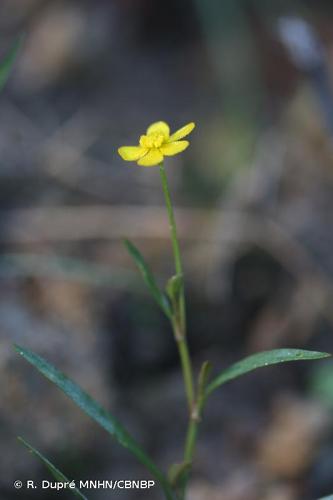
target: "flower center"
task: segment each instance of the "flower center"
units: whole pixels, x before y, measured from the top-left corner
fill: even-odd
[[[152,148],[158,148],[162,145],[165,140],[165,138],[163,134],[159,133],[151,133],[153,134],[146,135],[142,135],[140,138],[140,145],[145,148],[151,149]]]

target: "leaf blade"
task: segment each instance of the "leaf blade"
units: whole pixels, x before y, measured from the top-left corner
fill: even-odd
[[[140,271],[144,281],[149,289],[152,295],[157,303],[166,315],[167,317],[171,318],[172,313],[171,311],[169,302],[166,295],[160,290],[156,282],[155,278],[153,274],[141,253],[137,247],[129,240],[125,239],[124,243],[128,252],[134,261],[139,270]]]
[[[49,380],[65,393],[79,408],[103,428],[123,446],[129,450],[151,473],[160,484],[165,492],[167,498],[171,500],[173,498],[169,483],[163,472],[159,469],[136,441],[114,417],[73,381],[43,358],[31,351],[15,344],[15,350],[27,361]]]
[[[10,75],[12,68],[14,64],[19,50],[21,46],[23,37],[21,35],[15,42],[11,48],[5,56],[0,63],[0,91],[2,90],[6,83]]]
[[[330,354],[321,352],[296,349],[276,349],[274,350],[260,352],[247,357],[231,366],[222,372],[209,383],[206,389],[206,395],[210,394],[220,386],[233,379],[259,368],[285,362],[308,360],[321,359],[332,356]]]
[[[20,436],[19,435],[18,440],[20,442],[34,455],[44,464],[56,480],[60,482],[70,482],[72,481],[68,478],[53,464],[41,453]],[[79,489],[75,487],[76,488],[68,488],[72,493],[78,497],[84,500],[88,500],[86,496],[82,494],[82,493]]]

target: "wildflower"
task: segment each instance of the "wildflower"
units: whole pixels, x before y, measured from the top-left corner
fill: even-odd
[[[162,163],[164,156],[172,156],[182,152],[189,146],[189,142],[186,140],[180,140],[189,135],[196,125],[192,122],[187,124],[174,133],[170,135],[170,129],[167,123],[160,121],[149,126],[145,134],[140,137],[138,146],[124,146],[119,148],[118,151],[119,155],[126,161],[136,161],[139,165],[148,167],[157,165]]]

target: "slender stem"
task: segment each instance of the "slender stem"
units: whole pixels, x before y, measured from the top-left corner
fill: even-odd
[[[190,413],[192,411],[194,400],[194,390],[192,365],[189,353],[186,337],[185,299],[184,286],[180,292],[179,318],[175,317],[172,322],[172,326],[177,344],[182,367],[185,389]],[[178,275],[182,275],[183,271],[178,237],[175,218],[167,178],[163,164],[160,167],[160,172],[163,190],[165,199],[169,222],[176,272]]]
[[[183,275],[183,270],[179,243],[175,218],[168,183],[166,174],[165,169],[163,163],[160,166],[160,174],[162,182],[162,186],[164,194],[168,216],[171,235],[175,266],[176,273],[179,275]],[[184,287],[182,287],[181,295],[180,300],[180,319],[183,336],[186,332],[186,321],[185,304],[185,300]]]
[[[170,226],[174,256],[175,260],[175,266],[177,274],[182,274],[182,266],[180,250],[174,213],[166,174],[165,169],[163,163],[160,166],[160,172],[162,183],[163,190],[165,198],[168,214]]]
[[[185,443],[184,462],[191,464],[193,460],[200,422],[207,397],[206,387],[211,367],[211,362],[205,361],[201,367],[198,379],[197,397],[191,413]],[[181,483],[181,500],[185,498],[186,489],[189,477],[189,470],[184,476]]]
[[[195,451],[199,427],[205,399],[199,395],[197,403],[193,407],[190,417],[186,436],[184,456],[184,462],[192,463]],[[186,489],[189,477],[189,472],[184,477],[182,482],[181,489],[181,499],[184,500],[185,496]]]
[[[194,399],[194,392],[193,381],[192,366],[188,348],[187,343],[185,337],[178,340],[176,338],[180,358],[182,367],[185,388],[189,409],[190,413],[192,411]]]
[[[184,462],[190,465],[189,469],[184,475],[180,484],[180,489],[179,493],[180,497],[180,500],[184,500],[186,492],[188,482],[190,474],[191,467],[193,460],[198,433],[200,420],[199,416],[192,414],[190,417],[186,437],[184,455]]]
[[[184,459],[185,462],[192,462],[194,453],[198,430],[199,420],[198,405],[196,405],[193,378],[193,370],[186,337],[186,318],[184,285],[182,285],[179,301],[179,310],[175,310],[172,320],[172,326],[179,353],[182,369],[186,395],[189,409],[189,421],[185,444]],[[174,257],[176,274],[182,276],[183,274],[181,256],[175,218],[166,173],[162,163],[160,166],[160,173],[165,200],[167,209]],[[184,499],[189,474],[186,474],[181,486],[181,498]]]
[[[189,424],[187,432],[186,439],[184,457],[184,461],[187,462],[192,462],[195,449],[199,423],[199,419],[197,418],[191,418]]]

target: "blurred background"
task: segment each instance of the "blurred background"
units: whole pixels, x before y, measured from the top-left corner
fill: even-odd
[[[46,499],[45,491],[14,491],[12,484],[15,479],[49,479],[48,473],[15,439],[19,433],[74,479],[147,479],[148,473],[45,379],[13,353],[13,341],[40,353],[65,372],[114,413],[163,468],[180,459],[187,419],[181,376],[170,330],[146,290],[120,240],[125,236],[135,240],[163,284],[173,271],[171,248],[158,171],[123,163],[116,151],[120,145],[133,144],[151,122],[162,119],[169,122],[173,131],[189,121],[197,122],[187,153],[168,160],[167,171],[176,207],[186,272],[190,345],[196,371],[204,360],[211,359],[216,371],[255,351],[287,346],[328,351],[333,350],[333,10],[331,1],[197,0],[170,0],[165,3],[152,0],[0,0],[0,57],[20,32],[26,35],[14,73],[0,99],[0,372],[2,387],[0,422],[1,456],[0,495],[2,499]],[[228,384],[212,398],[205,413],[188,499],[196,500],[313,500],[333,492],[333,364],[325,361],[270,367]],[[116,493],[122,500],[163,498],[157,487],[149,492],[125,491]],[[111,498],[107,489],[86,492],[94,500]],[[68,497],[47,490],[47,499]]]

